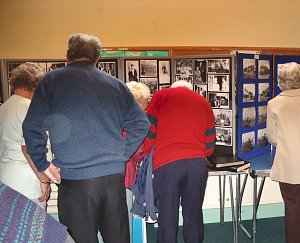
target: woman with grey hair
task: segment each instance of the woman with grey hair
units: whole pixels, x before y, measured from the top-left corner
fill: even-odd
[[[10,84],[12,95],[0,108],[0,180],[4,183],[31,199],[44,209],[46,208],[46,200],[48,199],[50,192],[50,188],[49,179],[43,174],[38,172],[30,157],[27,153],[22,130],[22,124],[26,115],[35,89],[39,81],[44,75],[43,69],[34,63],[27,62],[16,67],[12,72]]]
[[[285,206],[285,224],[286,242],[289,243],[300,242],[300,233],[299,229],[300,221],[300,161],[299,157],[300,137],[299,131],[300,117],[300,65],[294,62],[279,65],[278,72],[278,84],[282,92],[277,96],[268,102],[267,111],[267,132],[269,141],[276,149],[275,159],[270,174],[270,178],[275,181],[278,181]]]
[[[130,232],[132,232],[132,219],[133,215],[130,211],[132,207],[132,201],[133,199],[132,192],[129,190],[135,181],[137,177],[137,172],[140,165],[144,157],[144,155],[143,144],[141,144],[139,148],[137,150],[126,163],[125,168],[125,187],[127,188],[126,192],[127,196],[127,201],[129,220]],[[142,83],[134,81],[133,81],[126,83],[127,86],[133,95],[133,96],[135,100],[143,111],[146,111],[148,105],[150,100],[150,88],[146,85]],[[124,131],[124,136],[126,136],[126,131]]]

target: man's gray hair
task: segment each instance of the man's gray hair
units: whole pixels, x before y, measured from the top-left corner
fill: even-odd
[[[13,69],[11,78],[9,82],[10,83],[11,93],[14,93],[16,89],[21,88],[33,93],[37,85],[40,80],[44,75],[44,71],[42,67],[35,63],[30,62],[26,62],[18,66],[14,69]]]
[[[187,89],[193,90],[193,88],[192,84],[188,82],[183,80],[178,80],[180,81],[175,81],[171,86],[171,88],[182,87],[189,88]]]
[[[67,61],[70,62],[80,58],[88,58],[92,64],[95,64],[99,58],[101,54],[102,48],[102,46],[98,38],[94,36],[82,33],[78,33],[70,36],[68,40],[68,42]]]
[[[300,89],[300,64],[299,64],[295,62],[291,62],[289,63],[278,65],[278,83],[279,87],[282,91],[287,90],[296,89]]]

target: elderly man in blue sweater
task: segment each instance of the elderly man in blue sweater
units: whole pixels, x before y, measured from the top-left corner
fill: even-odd
[[[70,36],[68,43],[67,60],[68,66],[54,70],[46,74],[37,87],[23,125],[24,137],[26,142],[28,153],[39,171],[45,174],[53,181],[58,184],[58,209],[60,222],[68,227],[69,232],[77,243],[98,242],[96,232],[100,231],[105,243],[129,243],[128,217],[124,184],[124,173],[125,163],[142,143],[149,130],[149,122],[145,114],[141,109],[126,86],[119,80],[96,68],[95,65],[99,58],[102,47],[97,37],[80,33]],[[54,159],[50,164],[46,158],[46,146],[47,138],[46,131],[49,131],[52,151],[54,152]],[[122,138],[122,130],[126,129],[126,138]]]

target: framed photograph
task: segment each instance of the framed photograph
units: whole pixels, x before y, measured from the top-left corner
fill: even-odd
[[[99,69],[105,72],[110,75],[113,75],[111,76],[117,77],[116,67],[116,63],[114,62],[99,61],[97,65]]]
[[[230,63],[229,59],[209,59],[208,62],[208,69],[207,67],[208,73],[217,73],[219,74],[224,73],[226,74],[230,72]]]
[[[138,82],[139,80],[139,61],[137,60],[125,60],[125,72],[126,82],[134,81]]]
[[[254,131],[250,131],[252,132],[244,133],[242,135],[242,151],[243,153],[247,153],[253,151],[255,147],[255,133]]]
[[[269,145],[267,133],[267,129],[265,128],[263,129],[259,129],[257,133],[257,148],[260,148],[265,147]]]
[[[269,79],[270,77],[270,61],[268,60],[258,60],[258,79]]]
[[[140,78],[140,82],[146,84],[150,89],[151,97],[158,89],[158,82],[157,78]]]
[[[158,61],[159,65],[159,84],[170,84],[171,82],[170,62],[170,60],[160,60]]]
[[[47,72],[52,71],[50,70],[55,70],[55,69],[67,66],[67,63],[65,62],[47,62],[46,66],[47,68]]]
[[[215,126],[218,127],[232,127],[232,110],[220,109],[213,109],[213,111],[215,119]]]
[[[193,75],[193,60],[191,59],[184,59],[180,60],[176,60],[175,64],[176,66],[176,75]]]
[[[140,72],[141,70],[140,76],[143,77],[157,77],[157,60],[140,60]]]
[[[213,108],[229,108],[229,93],[216,93],[208,92],[208,99],[210,103]]]
[[[266,124],[267,116],[267,106],[259,106],[258,109],[258,125],[261,125]]]
[[[159,86],[159,90],[165,89],[166,88],[170,88],[171,85],[169,84],[167,85],[161,85]]]
[[[216,127],[216,145],[219,145],[232,146],[232,128],[226,128]]]
[[[208,75],[208,91],[226,92],[229,92],[229,75]]]
[[[207,99],[207,85],[195,84],[194,85],[194,91],[199,94],[203,96],[203,97]]]
[[[195,68],[194,72],[195,78],[195,83],[198,83],[203,84],[207,83],[207,69],[206,60],[195,60]]]
[[[9,81],[10,79],[12,74],[12,70],[14,69],[23,63],[25,62],[16,62],[14,63],[8,63],[7,66],[7,77]]]
[[[245,59],[247,58],[243,59],[243,79],[255,79],[256,77],[256,64],[255,59]]]
[[[243,120],[242,125],[244,128],[247,127],[255,126],[256,114],[255,107],[246,107],[248,108],[243,108],[243,116],[242,114]]]
[[[186,81],[192,84],[193,84],[193,76],[187,76],[183,75],[185,76],[179,76],[181,75],[177,76],[176,74],[175,79],[175,81]]]
[[[258,88],[258,101],[260,102],[264,102],[269,100],[270,98],[270,84],[268,83],[259,83]]]
[[[243,84],[243,102],[254,102],[255,98],[255,84],[251,83],[253,84]]]
[[[36,63],[42,68],[43,68],[43,69],[46,74],[47,70],[47,63],[45,62],[40,62]]]

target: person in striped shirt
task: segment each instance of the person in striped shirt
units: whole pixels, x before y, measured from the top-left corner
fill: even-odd
[[[177,81],[169,88],[158,91],[153,96],[147,109],[147,115],[151,124],[150,130],[144,142],[144,150],[146,155],[150,153],[152,147],[154,146],[153,161],[153,167],[154,173],[153,186],[155,206],[158,208],[158,226],[157,243],[164,242],[177,242],[178,222],[179,207],[181,203],[184,222],[183,231],[185,242],[202,242],[204,238],[204,230],[202,208],[208,174],[206,157],[212,154],[215,148],[215,141],[216,137],[213,112],[210,104],[206,99],[192,90],[192,85],[185,81]]]

